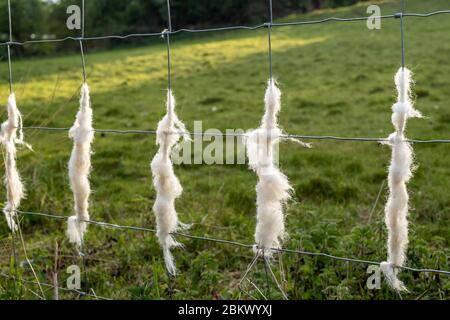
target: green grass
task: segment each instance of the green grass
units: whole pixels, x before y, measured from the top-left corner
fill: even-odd
[[[333,23],[273,29],[273,53],[274,71],[284,96],[280,122],[286,132],[298,134],[385,137],[394,130],[390,122],[391,106],[395,99],[394,75],[400,64],[399,20],[383,20],[381,30],[368,30],[363,22]],[[391,150],[374,143],[315,141],[312,149],[307,150],[288,143],[281,145],[280,165],[296,190],[295,201],[288,206],[286,223],[289,236],[284,247],[378,261],[384,260],[386,235],[383,214],[386,189],[370,220],[369,215],[381,184],[386,177]],[[186,249],[173,251],[180,274],[171,282],[166,275],[160,248],[154,235],[89,226],[85,245],[86,273],[83,284],[99,295],[122,299],[199,299],[236,298],[240,295],[236,283],[253,257],[251,250],[197,240],[181,239]],[[203,128],[256,128],[263,113],[263,96],[268,75],[266,30],[258,30],[172,37],[173,85],[179,115],[192,131],[194,120],[203,120]],[[165,45],[162,39],[152,46],[86,54],[96,128],[153,129],[165,112],[166,62]],[[154,136],[97,134],[94,147],[91,202],[93,219],[126,225],[155,226],[151,208],[155,198],[149,163],[156,150]],[[183,165],[175,167],[185,191],[176,205],[182,222],[194,223],[189,233],[252,243],[255,224],[255,174],[244,165]],[[427,19],[405,18],[406,63],[415,73],[416,107],[428,117],[409,121],[408,136],[412,138],[449,138],[450,56],[450,20],[446,14]],[[446,145],[421,144],[414,146],[418,168],[409,188],[411,196],[409,266],[449,269],[449,196],[450,154]],[[40,125],[70,127],[77,110],[81,72],[78,54],[71,56],[14,61],[15,91],[26,126]],[[20,150],[17,163],[29,192],[21,210],[72,214],[72,196],[67,175],[67,165],[72,145],[65,132],[59,133],[26,130],[26,138],[36,151]],[[384,281],[381,290],[367,290],[366,266],[335,261],[323,258],[284,254],[282,258],[287,278],[287,293],[291,299],[396,299]],[[81,263],[74,248],[65,240],[65,223],[38,217],[24,217],[23,223],[24,236],[30,257],[41,281],[51,282],[54,242],[60,242],[60,275],[62,286],[67,266]],[[411,292],[402,298],[447,299],[450,295],[449,277],[404,272],[400,275]],[[30,299],[36,297],[26,289],[37,290],[33,285],[14,286],[10,280],[0,279],[0,299]],[[286,19],[315,19],[328,16],[365,16],[365,7],[361,5],[291,17]],[[448,8],[447,0],[421,1],[408,1],[408,12],[425,12]],[[3,51],[0,66],[0,101],[6,101],[8,92],[6,56]],[[264,268],[260,264],[250,278],[264,289]],[[382,14],[397,12],[398,3],[381,2]],[[5,222],[0,223],[0,239],[6,245],[11,239]],[[7,250],[0,255],[2,271],[11,273]],[[21,266],[18,271],[24,278],[33,279],[29,269]],[[65,298],[78,298],[70,293],[60,293]],[[7,197],[2,187],[0,199]],[[280,298],[272,287],[273,297]]]

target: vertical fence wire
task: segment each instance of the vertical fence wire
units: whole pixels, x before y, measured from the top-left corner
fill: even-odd
[[[86,65],[83,44],[83,40],[85,37],[85,0],[82,0],[81,17],[81,37],[79,40],[81,59],[83,78],[83,82],[86,83],[87,81]]]
[[[170,0],[166,0],[167,8],[168,28],[168,32],[165,33],[167,46],[167,65],[168,83],[168,87],[169,91],[172,90],[171,68],[171,58],[170,37],[170,33],[172,32],[172,28],[171,11]]]
[[[404,20],[405,4],[405,0],[401,0],[401,4],[400,21],[400,26],[401,46],[401,59],[402,69],[404,69],[405,65],[405,50],[404,31]]]
[[[12,27],[12,23],[11,4],[11,0],[8,0],[8,9],[9,29],[9,42],[7,46],[8,63],[9,73],[9,86],[10,94],[14,93],[13,92],[13,78],[12,71],[11,52],[11,43],[13,42]]]
[[[272,38],[271,34],[273,22],[273,5],[272,0],[268,0],[269,2],[269,22],[267,23],[268,39],[268,50],[269,70],[269,77],[270,81],[273,81],[273,68],[272,63]]]

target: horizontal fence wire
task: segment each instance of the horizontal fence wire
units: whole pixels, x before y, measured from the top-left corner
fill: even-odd
[[[307,135],[283,134],[278,137],[281,139],[300,139],[323,140],[352,141],[387,143],[391,141],[387,138],[354,137],[342,137],[326,135],[327,136],[315,135]],[[198,132],[191,132],[174,131],[165,133],[170,134],[186,135],[197,136],[212,136],[217,137],[221,136],[230,137],[246,137],[247,133],[220,133]],[[157,130],[131,130],[109,129],[95,129],[92,131],[99,133],[126,134],[136,134],[157,135]],[[69,131],[71,128],[61,127],[53,127],[31,126],[26,126],[22,128],[27,130],[50,131]],[[450,139],[405,139],[404,142],[417,143],[442,143],[446,144],[450,143]]]
[[[22,46],[30,44],[55,43],[69,41],[86,41],[109,40],[115,39],[122,40],[139,37],[162,37],[166,35],[173,35],[183,33],[201,33],[225,31],[238,30],[255,30],[270,27],[279,27],[317,24],[331,22],[343,22],[362,21],[372,19],[386,19],[406,17],[414,17],[425,18],[443,14],[450,14],[450,10],[440,10],[427,13],[397,13],[388,15],[374,16],[367,16],[343,18],[339,17],[330,17],[317,20],[300,21],[271,23],[265,23],[254,26],[233,26],[212,28],[200,29],[192,29],[184,28],[170,31],[168,30],[164,30],[160,32],[146,33],[135,33],[124,35],[112,35],[84,37],[68,37],[56,39],[47,39],[29,40],[21,42],[15,41],[1,42],[0,46],[4,46],[13,45]]]
[[[333,260],[370,265],[380,265],[381,262],[344,257],[332,255],[327,253],[317,252],[312,252],[301,250],[278,248],[268,248],[266,249],[278,252],[327,258]],[[179,232],[173,232],[171,235],[192,239],[212,242],[235,246],[254,250],[259,248],[256,245],[243,243],[241,242],[202,236],[198,236]],[[137,226],[122,225],[90,220],[81,220],[84,222],[97,226],[121,230],[139,231],[153,233],[157,233],[156,229]],[[59,220],[67,220],[69,216],[38,212],[16,210],[17,213],[23,216],[39,216]],[[435,273],[450,276],[450,271],[425,268],[416,268],[404,266],[396,268],[414,272],[423,273]]]

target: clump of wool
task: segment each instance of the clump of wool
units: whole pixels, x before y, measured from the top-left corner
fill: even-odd
[[[88,84],[84,83],[81,89],[80,107],[73,125],[69,132],[69,136],[73,141],[73,147],[69,163],[69,171],[70,185],[73,193],[74,201],[74,207],[75,215],[68,218],[68,223],[67,234],[70,242],[74,243],[78,246],[82,245],[84,236],[87,229],[87,222],[90,218],[89,211],[89,198],[91,191],[89,177],[91,170],[91,146],[94,139],[93,118],[93,112],[91,106]]]
[[[388,231],[388,239],[387,244],[388,256],[388,260],[381,263],[381,269],[386,276],[391,287],[398,291],[405,291],[406,287],[398,278],[398,268],[404,265],[406,258],[406,253],[408,242],[408,207],[409,197],[407,189],[407,185],[413,174],[414,165],[413,160],[413,151],[410,143],[406,141],[405,133],[407,118],[422,117],[421,113],[413,108],[413,104],[411,96],[412,73],[406,68],[400,68],[395,77],[395,82],[398,95],[397,101],[392,107],[392,123],[396,131],[390,135],[387,144],[391,146],[392,150],[392,156],[388,174],[389,194],[385,209],[385,221]]]
[[[280,138],[283,134],[278,125],[278,114],[281,108],[281,93],[274,80],[270,78],[265,95],[265,110],[260,127],[247,133],[246,142],[246,149],[250,167],[258,176],[258,182],[256,187],[257,199],[256,203],[257,207],[257,222],[255,234],[255,240],[258,248],[267,256],[271,256],[271,248],[279,248],[285,235],[285,220],[283,210],[285,205],[290,198],[293,190],[285,174],[283,174],[274,162],[274,147],[279,143]],[[309,145],[299,141],[302,145],[309,147]]]
[[[4,156],[5,172],[5,177],[4,181],[7,191],[7,200],[5,208],[3,210],[9,228],[14,232],[17,230],[17,225],[16,221],[17,213],[16,211],[20,205],[21,201],[25,196],[25,189],[17,168],[16,157],[16,145],[24,145],[30,149],[32,147],[24,142],[24,138],[22,130],[22,118],[16,102],[15,94],[11,93],[8,98],[7,107],[8,118],[1,126],[0,141],[4,148],[5,152]]]
[[[175,200],[181,196],[183,189],[179,181],[174,172],[173,164],[170,157],[172,150],[179,142],[182,137],[189,140],[189,135],[186,130],[185,126],[178,118],[175,112],[175,99],[171,90],[168,90],[166,104],[167,110],[166,114],[159,123],[157,129],[157,137],[156,142],[159,147],[158,151],[151,163],[151,167],[153,178],[153,184],[157,193],[153,209],[155,215],[157,227],[157,236],[163,251],[167,271],[172,275],[176,275],[176,269],[173,256],[170,248],[183,246],[173,238],[172,233],[187,226],[181,223],[178,219],[178,215],[175,206]]]

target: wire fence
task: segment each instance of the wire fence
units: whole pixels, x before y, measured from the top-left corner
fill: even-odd
[[[9,87],[11,94],[13,90],[13,78],[11,54],[11,46],[22,46],[34,44],[53,43],[68,41],[79,41],[83,79],[85,83],[87,79],[86,66],[83,46],[83,42],[111,39],[127,39],[137,37],[162,37],[166,39],[167,49],[167,57],[168,89],[172,87],[171,74],[171,59],[170,36],[182,33],[201,33],[240,30],[254,30],[266,28],[268,33],[268,47],[269,75],[272,79],[272,46],[271,31],[273,27],[280,27],[310,25],[332,22],[343,22],[362,21],[370,19],[399,19],[401,31],[402,66],[405,65],[404,35],[403,22],[404,18],[426,18],[446,14],[450,14],[450,10],[442,10],[425,13],[404,13],[404,1],[402,1],[402,8],[401,12],[389,15],[352,17],[348,18],[332,17],[316,20],[284,22],[273,22],[273,15],[272,0],[269,0],[269,17],[268,22],[254,26],[233,26],[203,29],[189,29],[185,28],[173,30],[172,26],[170,0],[166,0],[167,4],[168,28],[160,32],[148,33],[139,33],[123,35],[85,36],[85,11],[84,0],[82,2],[82,20],[80,37],[68,37],[57,39],[46,39],[19,41],[14,41],[12,30],[11,4],[8,0],[9,32],[9,41],[0,43],[0,46],[7,46],[9,73]],[[271,250],[282,253],[322,257],[338,261],[370,265],[380,265],[380,262],[339,256],[321,252],[313,252],[281,248],[270,248]],[[355,137],[321,136],[290,134],[280,135],[280,139],[302,139],[348,141],[374,142],[387,143],[390,139],[382,138]],[[223,244],[254,250],[260,249],[256,245],[216,238],[188,234],[175,231],[174,236]],[[127,231],[135,231],[156,233],[155,229],[138,226],[123,225],[91,220],[87,220],[83,222],[101,227]],[[69,291],[84,296],[99,299],[110,299],[86,292],[69,289],[38,281],[31,281],[1,273],[1,277],[32,284],[38,284],[45,287],[50,287],[65,291]],[[155,135],[157,130],[131,130],[109,129],[95,129],[94,131],[100,133],[125,134],[140,134]],[[38,216],[58,220],[66,220],[68,216],[49,213],[14,210],[18,214],[24,216]],[[450,276],[450,271],[444,270],[403,266],[397,268],[412,272],[440,274]],[[241,133],[171,132],[169,134],[177,134],[199,136],[246,136],[245,132]],[[430,139],[426,140],[412,139],[406,139],[407,142],[420,144],[424,143],[450,143],[450,139]],[[69,128],[27,126],[22,129],[45,131],[68,131]],[[246,275],[255,263],[258,256],[256,254],[245,274]],[[269,266],[270,274],[276,282],[275,276]]]
[[[380,265],[381,261],[375,261],[338,256],[322,252],[315,252],[300,250],[281,248],[263,248],[271,251],[289,254],[303,255],[315,257],[320,257],[343,262],[368,265]],[[175,232],[171,234],[176,237],[181,237],[189,239],[205,241],[247,249],[255,252],[259,249],[257,245],[217,238],[194,235],[181,232]],[[112,298],[105,297],[75,289],[70,289],[39,281],[34,281],[16,277],[0,272],[0,276],[12,280],[30,284],[38,285],[76,294],[85,297],[89,297],[101,300],[112,300]],[[91,220],[81,220],[92,225],[104,228],[108,228],[125,231],[130,231],[145,232],[154,234],[158,231],[153,228],[149,228],[140,226],[122,225],[99,221]],[[36,216],[63,221],[67,220],[67,215],[16,210],[15,212],[22,216]],[[450,276],[450,271],[427,268],[417,268],[406,266],[396,267],[403,270],[412,272],[430,274],[430,273]],[[252,267],[256,261],[256,255],[246,272]],[[255,284],[250,281],[251,284],[260,292],[259,288]],[[273,271],[271,271],[273,277]]]
[[[299,139],[322,140],[351,141],[372,142],[387,143],[391,141],[386,138],[356,137],[344,137],[332,136],[310,135],[283,134],[278,137],[281,139]],[[165,132],[168,134],[199,136],[228,137],[247,137],[246,133],[226,133],[192,132],[172,131],[174,132]],[[154,130],[138,130],[102,129],[95,129],[92,131],[99,133],[126,134],[133,134],[156,135],[158,131]],[[450,143],[450,140],[446,139],[404,139],[405,142],[421,144],[419,143],[443,143],[445,144]],[[28,130],[49,131],[67,131],[71,128],[55,127],[27,126],[22,128]]]
[[[267,248],[265,249],[278,252],[314,256],[323,257],[335,260],[354,263],[360,263],[370,265],[380,265],[381,262],[343,257],[333,255],[326,253],[280,248]],[[259,249],[257,245],[244,243],[236,241],[232,241],[223,239],[219,239],[211,237],[198,236],[180,232],[175,232],[171,235],[192,239],[212,242],[241,247],[254,250]],[[153,228],[149,228],[138,226],[121,225],[98,221],[90,220],[81,220],[84,222],[101,227],[123,230],[137,231],[153,233],[157,233],[157,230]],[[27,216],[38,216],[60,220],[67,220],[68,216],[39,212],[22,211],[16,210],[17,213]],[[414,272],[427,273],[434,273],[450,275],[450,271],[433,269],[407,267],[403,266],[398,268]]]
[[[238,26],[232,26],[212,28],[196,29],[191,29],[185,28],[169,31],[167,29],[159,32],[145,33],[134,33],[123,35],[87,36],[77,37],[67,37],[55,39],[44,39],[20,41],[15,41],[11,40],[6,42],[1,42],[0,46],[7,46],[12,45],[21,46],[35,44],[55,43],[69,41],[89,41],[110,40],[114,39],[119,40],[124,40],[132,38],[159,37],[163,37],[166,35],[174,35],[182,33],[202,33],[226,31],[245,30],[255,30],[272,27],[278,27],[297,26],[318,24],[330,22],[344,22],[365,21],[369,19],[399,19],[402,17],[426,18],[438,15],[450,14],[450,10],[440,10],[427,13],[399,13],[377,16],[367,16],[343,18],[339,17],[330,17],[318,20],[284,22],[269,22],[260,24],[253,26],[246,26],[242,25]]]

